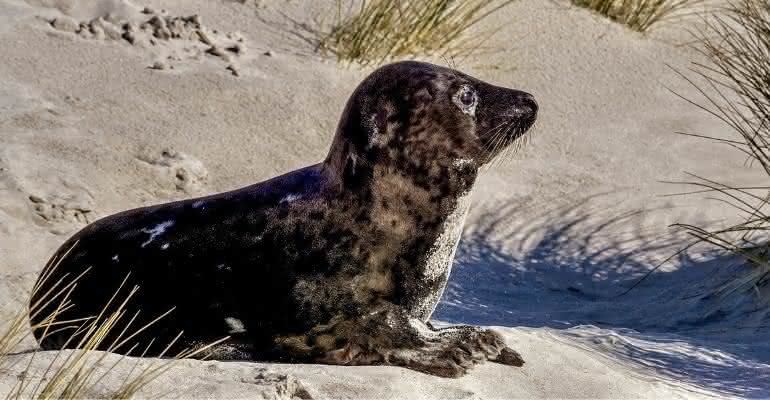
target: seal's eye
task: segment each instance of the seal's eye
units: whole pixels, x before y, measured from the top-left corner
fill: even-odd
[[[470,90],[465,90],[459,97],[460,102],[465,106],[469,107],[473,105],[475,102],[475,93],[474,93]]]
[[[475,91],[468,85],[463,85],[453,96],[453,101],[465,114],[474,115],[475,111],[478,101],[478,97]]]

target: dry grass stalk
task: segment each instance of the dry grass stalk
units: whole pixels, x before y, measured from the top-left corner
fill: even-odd
[[[707,21],[705,29],[697,33],[702,43],[702,50],[711,62],[707,64],[696,64],[692,71],[706,83],[700,85],[682,75],[699,90],[704,101],[686,100],[721,120],[734,134],[734,140],[693,134],[688,135],[709,139],[745,154],[750,165],[761,168],[770,181],[770,0],[736,0],[725,7],[722,13]],[[757,292],[770,282],[770,249],[768,245],[770,226],[770,211],[767,204],[770,199],[770,184],[746,187],[692,175],[693,180],[683,183],[695,186],[696,190],[689,193],[711,193],[744,217],[744,222],[720,229],[708,229],[690,224],[677,224],[698,240],[742,256],[755,266],[752,273],[723,287],[724,292],[729,293],[742,288],[752,288]]]
[[[319,51],[334,53],[340,61],[357,62],[361,64],[380,63],[392,58],[407,57],[419,55],[435,55],[447,58],[464,58],[482,49],[483,42],[496,31],[487,31],[471,35],[467,34],[469,29],[484,18],[513,2],[512,0],[363,0],[357,12],[349,13],[343,12],[342,0],[336,0],[337,12],[330,32],[318,34]]]
[[[126,356],[121,356],[99,374],[109,353],[120,349],[140,333],[171,313],[172,309],[129,334],[132,325],[138,316],[138,311],[126,322],[127,305],[139,288],[135,285],[126,295],[121,294],[127,281],[128,275],[99,314],[89,318],[60,322],[57,317],[66,310],[75,306],[69,298],[78,281],[87,271],[68,282],[66,275],[58,281],[34,303],[18,314],[11,322],[5,332],[0,335],[0,368],[9,359],[8,355],[34,330],[43,330],[43,337],[62,330],[73,330],[63,348],[76,346],[76,350],[58,352],[48,365],[42,376],[34,377],[36,383],[33,387],[30,369],[38,353],[34,352],[29,358],[24,373],[11,392],[6,394],[7,399],[33,398],[38,399],[78,399],[95,392],[96,386],[112,373],[119,364],[125,362]],[[132,398],[138,391],[173,367],[175,361],[201,355],[228,338],[223,338],[215,342],[195,349],[183,351],[171,358],[155,360],[139,368],[140,360],[136,362],[120,386],[114,389],[109,397],[116,399]],[[64,257],[75,247],[77,242],[62,257],[52,260],[46,268],[46,275],[42,276],[32,291],[34,297]],[[35,317],[44,309],[55,301],[59,301],[54,312],[29,330],[28,320]],[[161,353],[161,359],[183,333],[181,332]],[[108,345],[104,341],[118,329],[120,333]],[[144,356],[153,344],[152,340],[139,356]],[[130,354],[136,349],[135,345],[125,353]],[[115,311],[107,311],[115,306]],[[104,348],[108,351],[95,351]]]
[[[640,32],[645,32],[653,25],[665,20],[683,16],[682,11],[699,4],[705,3],[703,0],[572,0],[572,3],[578,6],[590,9],[615,21],[627,26],[631,29]]]

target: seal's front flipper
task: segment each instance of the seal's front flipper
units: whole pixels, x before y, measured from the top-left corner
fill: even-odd
[[[490,330],[467,326],[453,327],[435,330],[419,320],[411,318],[398,306],[388,305],[376,312],[354,320],[339,319],[326,325],[317,327],[303,337],[294,337],[288,342],[295,343],[291,346],[292,352],[302,348],[309,354],[313,354],[312,361],[340,365],[389,365],[400,366],[443,377],[461,377],[476,365],[488,360],[519,366],[524,363],[518,353],[508,348],[500,335]],[[302,342],[301,346],[296,345],[298,341]]]
[[[483,329],[471,326],[457,326],[445,328],[434,328],[428,322],[428,326],[438,333],[446,335],[455,335],[460,336],[461,340],[466,340],[470,342],[477,341],[480,347],[491,346],[495,349],[500,349],[489,352],[488,360],[496,363],[519,367],[523,366],[525,362],[520,354],[506,345],[501,335],[489,329]]]

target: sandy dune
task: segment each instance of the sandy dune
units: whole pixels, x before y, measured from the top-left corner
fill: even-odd
[[[142,392],[150,398],[174,385],[182,397],[347,398],[472,398],[553,397],[652,398],[718,396],[770,397],[770,352],[765,331],[752,328],[770,323],[769,308],[755,295],[724,286],[747,271],[740,261],[698,251],[672,262],[627,295],[616,297],[679,247],[682,239],[666,228],[673,222],[723,223],[735,214],[721,204],[697,196],[663,197],[684,189],[661,181],[684,179],[684,171],[750,183],[762,178],[735,151],[677,134],[677,130],[722,137],[727,133],[719,122],[674,96],[670,90],[695,98],[698,94],[672,70],[684,70],[699,55],[681,45],[690,39],[683,29],[665,26],[644,37],[561,1],[522,0],[486,21],[480,29],[503,26],[491,44],[498,52],[456,62],[458,68],[485,80],[533,92],[542,109],[529,146],[486,174],[479,184],[448,292],[434,317],[438,320],[500,326],[510,344],[521,351],[527,362],[522,370],[486,364],[460,380],[439,379],[397,368],[249,364],[185,361]],[[0,305],[0,322],[15,314],[49,255],[71,234],[94,219],[128,208],[237,188],[322,159],[348,94],[371,68],[346,67],[315,53],[305,28],[328,2],[197,0],[68,0],[6,0],[0,3]],[[0,395],[14,385],[28,355],[23,353],[9,370],[0,372]],[[53,354],[37,354],[30,371],[41,375]],[[106,394],[114,381],[107,379],[94,396]]]

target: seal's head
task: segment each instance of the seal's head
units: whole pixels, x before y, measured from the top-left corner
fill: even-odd
[[[363,81],[350,98],[342,117],[326,163],[342,174],[343,182],[360,185],[378,175],[395,173],[414,178],[418,185],[427,187],[436,184],[439,179],[457,175],[451,179],[463,181],[462,186],[472,185],[479,167],[488,162],[524,134],[536,120],[537,104],[531,94],[492,85],[451,69],[421,62],[398,62],[381,67]]]

